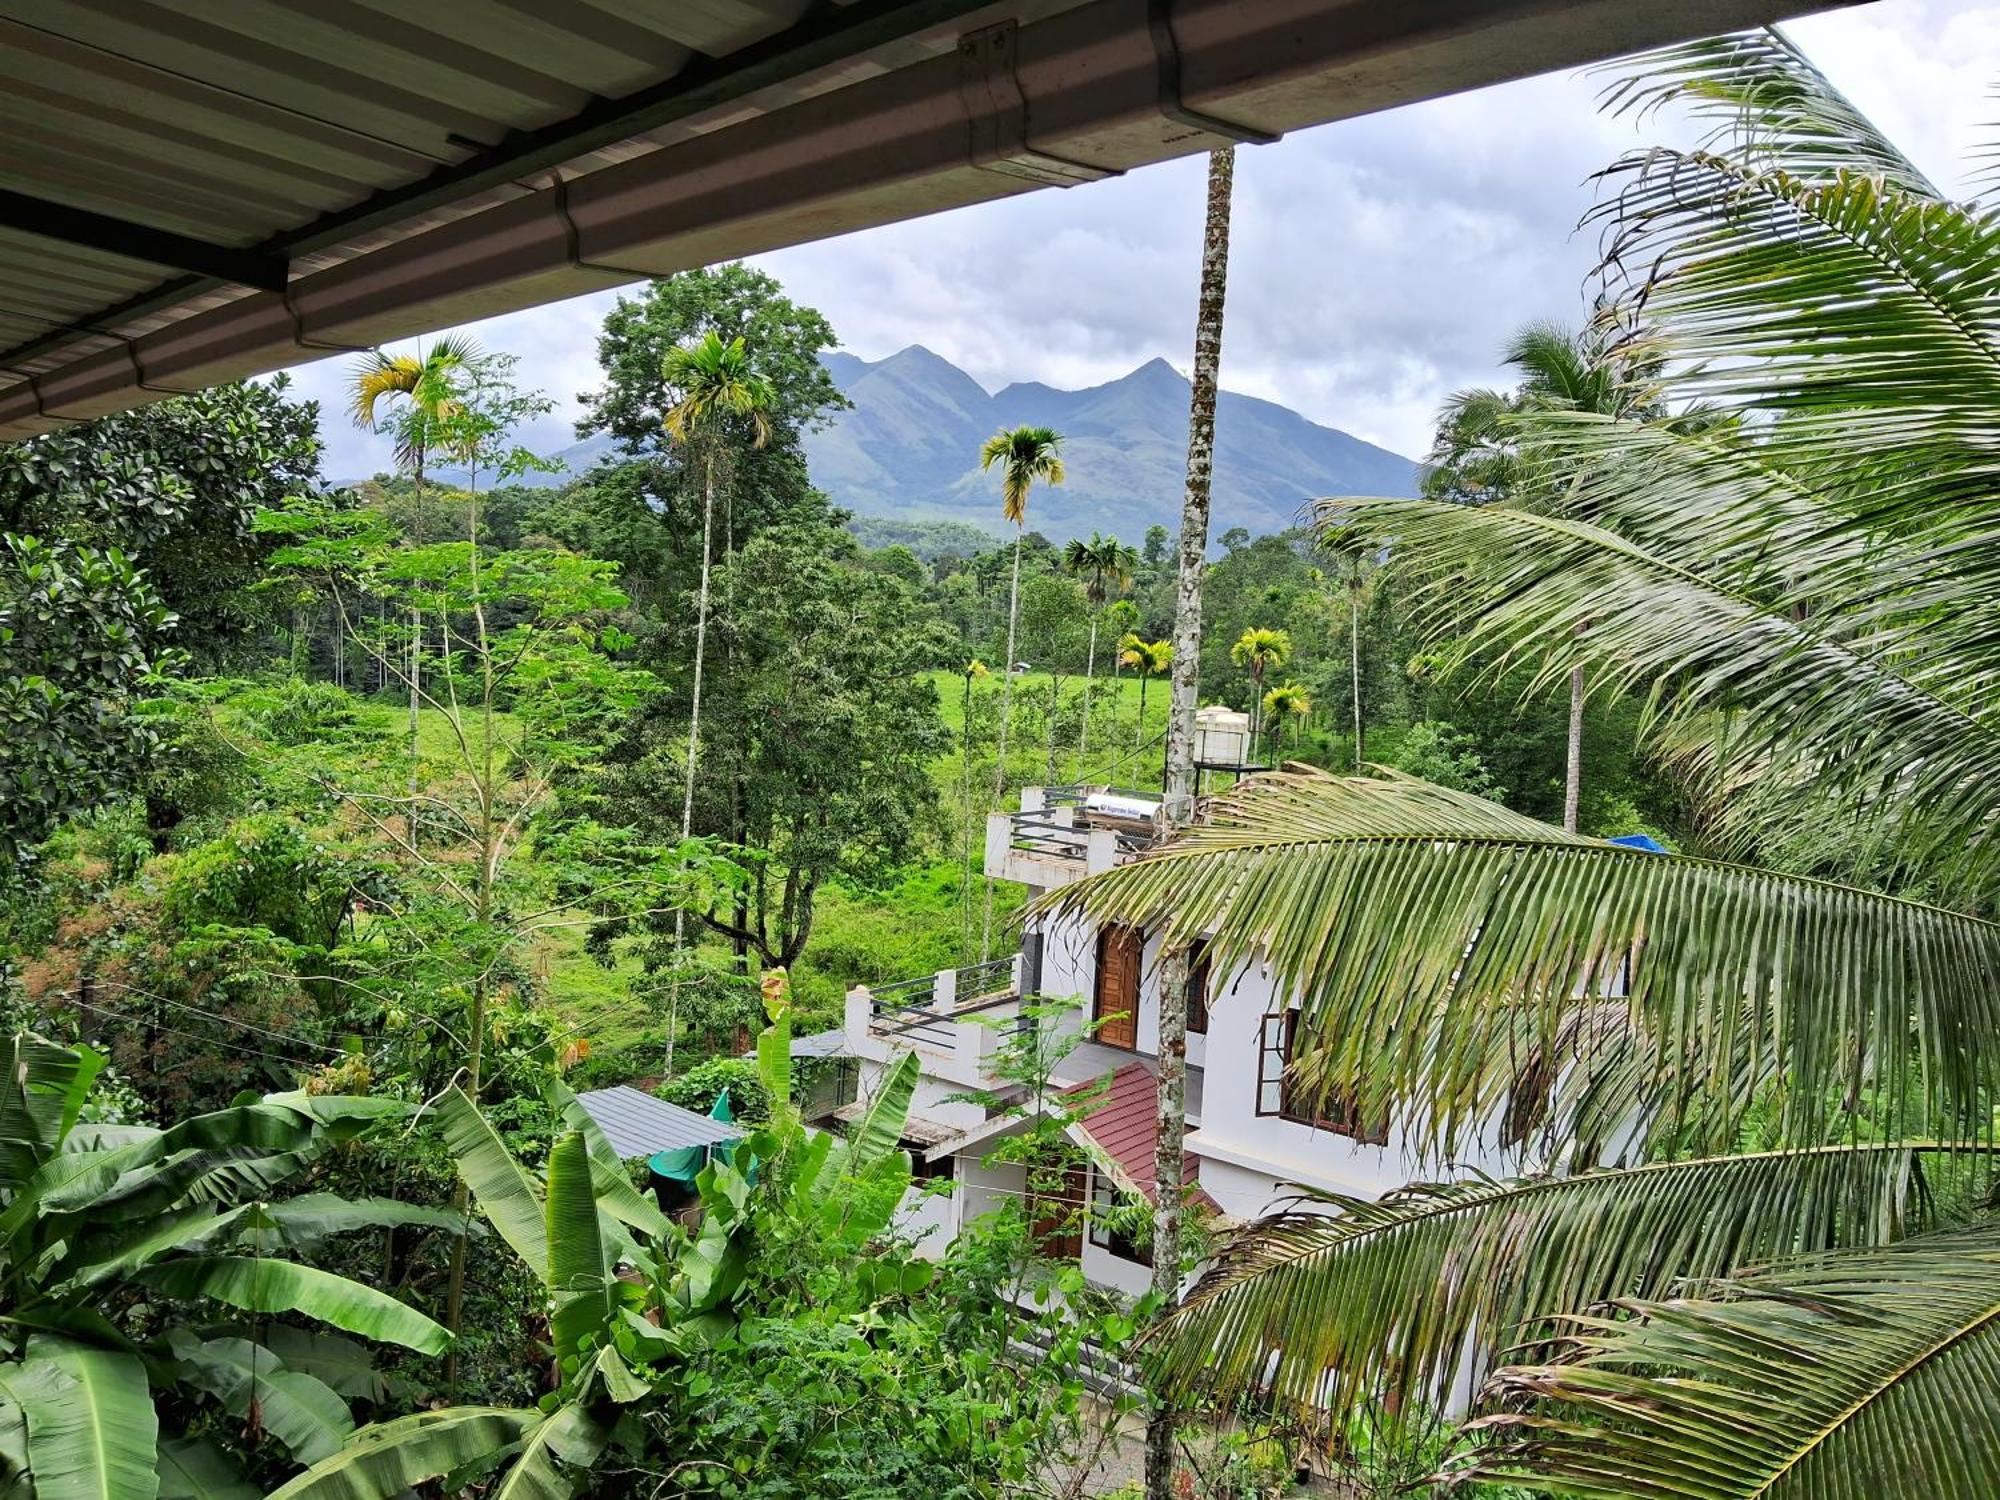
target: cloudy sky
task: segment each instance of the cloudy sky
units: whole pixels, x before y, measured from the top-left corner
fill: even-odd
[[[1579,318],[1596,240],[1573,229],[1592,197],[1587,178],[1626,149],[1660,140],[1663,128],[1604,118],[1592,106],[1600,80],[1560,74],[1297,133],[1272,146],[1239,149],[1223,382],[1410,455],[1427,446],[1432,412],[1452,389],[1502,379],[1495,355],[1511,330],[1532,317]],[[922,342],[994,389],[1018,379],[1076,388],[1114,378],[1158,355],[1185,370],[1190,360],[1205,164],[1197,157],[1069,191],[1048,191],[762,256],[757,262],[830,318],[845,347],[870,360]],[[2000,111],[2000,7],[1975,0],[1883,0],[1792,24],[1790,32],[1839,86],[1950,191],[1965,181],[1965,153]],[[617,293],[603,293],[470,326],[486,347],[517,353],[560,404],[527,440],[549,452],[571,443],[575,393],[596,383],[595,332]],[[328,420],[327,475],[350,479],[388,466],[386,443]],[[298,369],[296,386],[338,413],[339,360]]]

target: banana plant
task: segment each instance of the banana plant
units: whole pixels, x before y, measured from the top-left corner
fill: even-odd
[[[271,1346],[242,1337],[205,1337],[179,1326],[143,1339],[109,1315],[135,1292],[220,1305],[255,1315],[290,1314],[427,1353],[441,1352],[449,1338],[442,1326],[388,1294],[287,1257],[341,1231],[395,1224],[457,1227],[447,1214],[386,1200],[349,1201],[322,1194],[275,1200],[267,1195],[331,1147],[408,1110],[394,1101],[296,1093],[242,1097],[230,1107],[161,1128],[83,1123],[84,1105],[104,1061],[100,1054],[18,1034],[0,1044],[0,1365],[0,1497],[77,1496],[81,1500],[227,1500],[259,1493],[218,1445],[162,1435],[154,1399],[167,1394],[213,1403],[266,1433],[302,1464],[338,1450],[354,1426],[343,1393],[307,1365],[343,1365],[351,1376],[360,1346],[287,1328],[287,1344],[301,1359],[296,1369]]]
[[[372,1425],[272,1495],[271,1500],[389,1500],[444,1474],[485,1480],[491,1500],[555,1500],[575,1494],[607,1452],[638,1458],[648,1408],[676,1399],[693,1358],[735,1328],[756,1277],[774,1275],[778,1247],[797,1234],[838,1252],[856,1252],[887,1229],[911,1182],[911,1161],[898,1145],[918,1072],[911,1054],[890,1069],[869,1110],[845,1139],[806,1130],[790,1102],[790,1029],[782,989],[766,989],[773,1024],[759,1037],[759,1073],[773,1103],[773,1120],[705,1167],[696,1180],[703,1210],[698,1228],[686,1230],[633,1187],[625,1165],[572,1094],[558,1083],[549,1098],[564,1123],[540,1180],[517,1160],[472,1100],[454,1088],[437,1107],[447,1143],[481,1212],[543,1286],[555,1385],[534,1408],[456,1407]],[[868,1285],[899,1293],[921,1289],[930,1267],[903,1261],[890,1277],[866,1262]]]

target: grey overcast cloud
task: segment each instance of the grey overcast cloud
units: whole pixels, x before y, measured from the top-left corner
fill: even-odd
[[[1222,383],[1411,456],[1427,448],[1435,408],[1455,388],[1504,380],[1496,354],[1512,330],[1531,318],[1579,319],[1597,243],[1574,227],[1594,199],[1589,177],[1626,150],[1687,133],[1670,119],[1636,124],[1597,113],[1598,77],[1552,75],[1297,133],[1271,146],[1239,150]],[[1190,359],[1205,161],[1195,157],[1070,191],[1050,190],[757,257],[794,298],[823,310],[848,350],[871,361],[921,342],[993,389],[1021,379],[1074,388],[1114,378],[1158,355],[1185,371]],[[2000,5],[1963,0],[1884,0],[1792,23],[1787,30],[1837,84],[1949,192],[1962,188],[1973,143],[2000,135]],[[574,442],[575,394],[596,384],[596,330],[618,293],[606,292],[467,326],[486,347],[521,355],[523,377],[558,400],[556,412],[523,435],[545,453]],[[356,479],[390,466],[387,443],[340,420],[342,363],[331,359],[294,371],[296,389],[323,402],[329,478]]]

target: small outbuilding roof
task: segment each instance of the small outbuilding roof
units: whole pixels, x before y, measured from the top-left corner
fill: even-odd
[[[695,1112],[625,1085],[578,1094],[578,1101],[622,1159],[648,1157],[665,1150],[711,1145],[741,1139],[745,1132],[740,1126]]]
[[[1071,1128],[1070,1134],[1087,1148],[1123,1190],[1157,1203],[1155,1165],[1158,1130],[1157,1083],[1152,1071],[1135,1061],[1116,1069],[1097,1105]],[[1198,1157],[1188,1156],[1193,1199],[1216,1213],[1221,1208],[1198,1183]],[[1065,1092],[1073,1097],[1096,1085],[1094,1080]]]
[[[840,1055],[845,1051],[845,1031],[838,1028],[793,1038],[790,1045],[790,1055],[794,1058],[819,1058]],[[746,1059],[755,1059],[756,1049],[754,1044],[739,1055]]]

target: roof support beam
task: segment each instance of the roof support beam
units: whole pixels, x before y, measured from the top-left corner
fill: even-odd
[[[283,292],[288,268],[283,258],[230,247],[7,190],[0,190],[0,225],[5,228],[170,269],[269,292]]]

